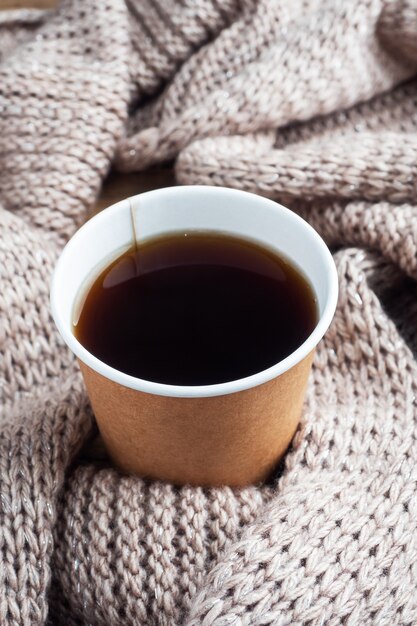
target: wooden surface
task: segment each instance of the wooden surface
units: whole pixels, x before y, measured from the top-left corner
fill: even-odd
[[[5,9],[28,8],[50,8],[56,6],[58,0],[0,0],[0,9]]]
[[[95,212],[97,212],[106,207],[124,198],[146,191],[157,188],[175,185],[175,179],[172,167],[165,166],[148,170],[147,171],[130,174],[122,174],[112,171],[103,184],[102,190],[97,202]]]
[[[126,197],[131,196],[152,189],[160,187],[169,186],[175,184],[175,180],[172,168],[166,167],[162,167],[145,172],[130,174],[120,174],[112,171],[103,184],[102,190],[96,205],[92,212],[96,212]],[[33,8],[51,8],[57,5],[58,0],[0,0],[0,9]]]

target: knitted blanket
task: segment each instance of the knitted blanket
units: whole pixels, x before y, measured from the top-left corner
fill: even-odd
[[[0,12],[0,548],[0,623],[5,626],[127,626],[131,625],[196,626],[303,625],[388,626],[417,624],[417,364],[417,1],[402,0],[65,0],[55,12],[30,11]],[[122,171],[136,171],[173,158],[178,182],[234,186],[277,199],[302,215],[320,232],[334,252],[340,278],[340,298],[335,320],[316,354],[302,421],[284,463],[270,483],[240,490],[180,487],[120,475],[107,463],[76,455],[94,433],[93,418],[78,368],[53,326],[48,305],[49,278],[62,246],[88,214],[111,162]]]

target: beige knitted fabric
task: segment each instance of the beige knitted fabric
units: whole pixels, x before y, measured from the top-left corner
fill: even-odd
[[[66,0],[56,12],[0,12],[0,368],[0,624],[7,626],[148,626],[268,626],[402,626],[417,625],[417,365],[417,1],[408,0]],[[314,225],[334,251],[340,279],[340,298],[335,320],[317,351],[302,422],[284,462],[270,483],[241,490],[181,488],[120,475],[94,453],[90,441],[96,430],[77,366],[57,334],[49,315],[49,278],[62,245],[85,218],[112,160],[120,169],[133,170],[173,157],[179,182],[227,185],[260,193],[285,202]]]

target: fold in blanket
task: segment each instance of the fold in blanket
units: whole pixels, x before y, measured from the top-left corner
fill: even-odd
[[[417,624],[417,405],[417,201],[417,4],[412,0],[182,0],[65,0],[56,11],[0,12],[0,564],[0,623],[9,626],[56,624],[75,626],[177,625],[402,625]],[[87,456],[94,422],[76,363],[55,331],[49,312],[48,289],[51,272],[64,243],[87,216],[110,165],[132,172],[168,159],[174,160],[178,182],[225,185],[264,194],[290,206],[317,229],[334,251],[340,282],[340,299],[334,322],[317,351],[302,421],[281,470],[271,483],[241,490],[181,488],[125,476]],[[82,445],[87,451],[82,464],[76,457]]]

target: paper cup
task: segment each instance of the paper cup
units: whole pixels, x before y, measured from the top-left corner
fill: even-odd
[[[51,303],[54,320],[63,338],[78,359],[101,434],[110,456],[118,468],[149,478],[166,480],[178,484],[219,485],[243,486],[266,479],[288,447],[299,422],[308,377],[315,348],[330,324],[336,306],[338,286],[336,271],[332,256],[321,238],[304,220],[279,204],[259,196],[227,188],[198,186],[179,186],[150,191],[119,202],[95,216],[78,231],[65,247],[54,272],[51,293]],[[80,300],[94,280],[109,263],[131,247],[134,240],[134,221],[138,242],[169,233],[199,231],[215,231],[255,241],[286,256],[310,281],[318,302],[318,322],[310,336],[289,356],[266,370],[235,381],[203,386],[180,386],[161,384],[133,377],[110,367],[85,349],[74,336],[73,323]]]

